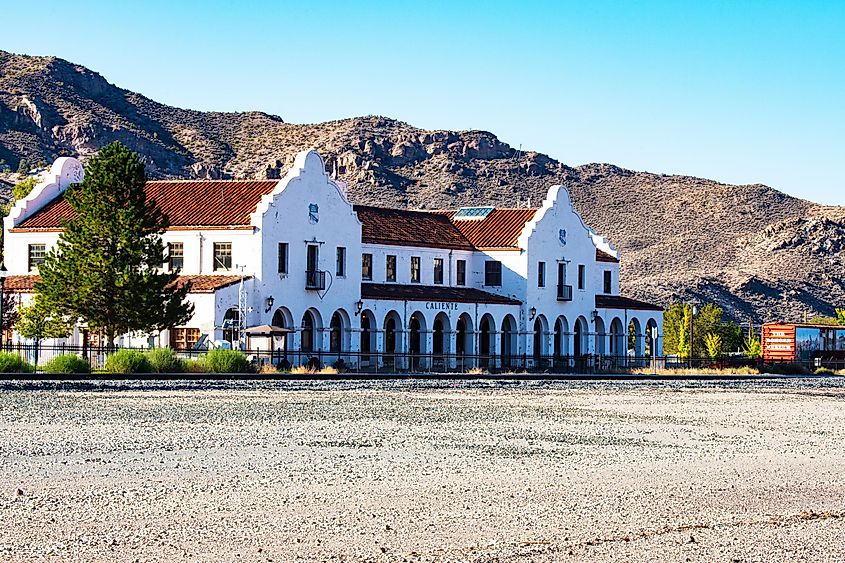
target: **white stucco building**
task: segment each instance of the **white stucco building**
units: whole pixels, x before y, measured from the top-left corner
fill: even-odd
[[[296,365],[316,355],[326,364],[339,358],[362,369],[387,366],[450,369],[479,365],[571,368],[582,358],[615,358],[617,362],[660,353],[661,308],[619,295],[619,254],[608,241],[584,225],[563,186],[552,186],[539,209],[505,209],[483,206],[447,211],[414,211],[351,205],[342,183],[331,180],[318,153],[305,150],[282,180],[232,181],[193,180],[148,182],[146,190],[169,217],[171,226],[162,238],[169,248],[169,268],[179,268],[181,282],[191,283],[195,313],[191,322],[161,334],[124,336],[123,344],[166,345],[186,349],[212,341],[235,340],[245,328],[249,347],[267,351],[270,347]],[[4,222],[6,289],[29,298],[44,253],[57,243],[62,221],[74,215],[61,193],[83,177],[82,165],[70,157],[56,160],[47,179],[16,205]],[[79,326],[68,342],[81,345],[92,338]]]

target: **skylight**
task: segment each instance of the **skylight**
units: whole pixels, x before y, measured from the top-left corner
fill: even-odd
[[[481,220],[487,217],[495,208],[488,206],[486,207],[463,207],[458,209],[454,215],[454,219],[467,220]]]

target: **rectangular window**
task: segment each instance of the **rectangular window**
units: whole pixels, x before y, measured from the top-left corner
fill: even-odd
[[[502,286],[502,266],[501,262],[493,260],[487,260],[485,263],[485,286]]]
[[[466,285],[466,260],[457,260],[456,265],[456,281],[457,285],[462,286]]]
[[[168,254],[169,266],[171,271],[181,270],[184,266],[184,252],[183,243],[179,242],[168,243]]]
[[[336,277],[345,277],[346,257],[346,247],[337,247],[336,264]]]
[[[444,279],[443,270],[443,258],[434,258],[434,273],[433,275],[435,284],[443,284]]]
[[[230,242],[215,242],[213,245],[213,255],[214,259],[213,268],[214,271],[228,270],[232,270],[232,248]]]
[[[278,273],[283,274],[289,274],[288,265],[289,244],[285,242],[279,242],[278,245]]]
[[[582,264],[578,266],[578,289],[582,291],[585,287],[585,265]]]
[[[183,328],[174,328],[171,332],[171,345],[174,349],[181,350],[187,350],[192,349],[199,339],[200,335],[200,330],[197,328]]]
[[[44,262],[46,257],[46,244],[30,244],[28,248],[28,270],[31,272],[37,270],[38,266]]]
[[[391,282],[396,282],[396,267],[397,259],[396,255],[386,255],[386,281]]]
[[[612,272],[609,270],[604,270],[604,294],[608,294],[612,293]]]
[[[411,277],[410,281],[413,283],[420,283],[421,279],[421,260],[419,256],[411,256]]]
[[[364,253],[362,256],[362,280],[372,280],[372,254]]]
[[[537,279],[538,287],[545,287],[546,283],[545,278],[546,270],[545,268],[546,264],[543,260],[538,263]]]

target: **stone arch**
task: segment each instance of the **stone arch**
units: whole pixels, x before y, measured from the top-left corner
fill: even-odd
[[[289,329],[294,329],[294,323],[291,311],[286,307],[278,307],[274,313],[271,321],[271,325],[277,327]],[[286,358],[289,345],[289,335],[286,333],[273,337],[273,349],[282,352]]]
[[[619,317],[614,317],[610,324],[609,354],[618,357],[622,357],[627,355],[627,351],[626,344],[627,340],[623,324]]]
[[[439,357],[442,357],[450,353],[451,322],[448,316],[445,313],[441,312],[436,315],[432,324],[432,354]]]
[[[471,364],[467,357],[474,356],[474,328],[471,316],[467,313],[461,314],[456,322],[455,333],[455,352],[456,360],[459,362],[458,367],[462,368]]]

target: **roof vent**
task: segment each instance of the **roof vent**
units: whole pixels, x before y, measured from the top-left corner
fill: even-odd
[[[488,216],[495,208],[490,206],[485,207],[462,207],[457,210],[454,216],[454,219],[459,220],[482,220]]]

